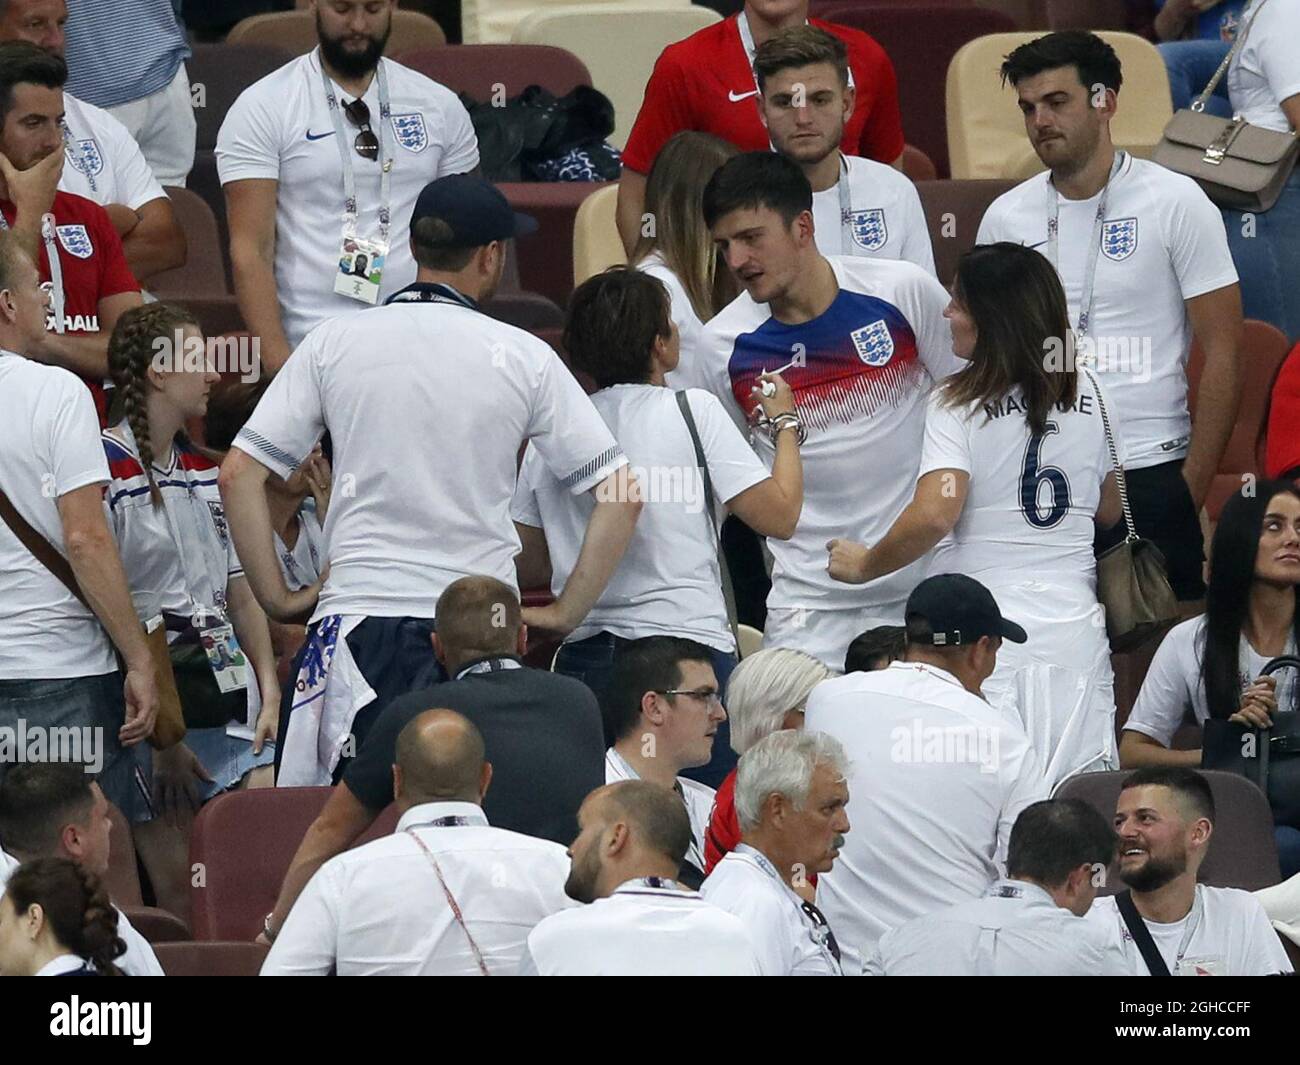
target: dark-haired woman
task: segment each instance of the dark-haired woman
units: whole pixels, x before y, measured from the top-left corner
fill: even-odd
[[[41,976],[123,975],[114,963],[127,949],[118,934],[118,914],[97,876],[65,858],[42,858],[21,865],[8,880],[0,905],[0,976]]]
[[[620,641],[656,635],[685,636],[711,648],[720,691],[735,663],[736,649],[721,588],[715,536],[699,476],[691,435],[674,391],[665,386],[665,377],[678,363],[679,337],[670,315],[668,292],[659,280],[641,271],[620,266],[588,280],[572,294],[563,342],[574,366],[592,375],[600,388],[590,399],[622,447],[639,482],[643,506],[632,541],[599,600],[560,650],[555,669],[583,680],[600,695]],[[802,472],[792,392],[778,375],[763,375],[773,394],[760,397],[773,431],[777,451],[771,472],[763,465],[714,395],[692,388],[684,391],[700,440],[718,504],[737,514],[760,535],[790,538],[802,507]],[[575,569],[593,502],[589,494],[575,495],[553,475],[531,446],[523,461],[512,512],[523,547],[520,563],[521,587],[544,583],[548,574],[557,596]],[[736,761],[720,729],[706,781],[716,786]]]
[[[207,369],[205,339],[195,320],[181,308],[155,303],[126,312],[115,326],[109,345],[109,370],[122,398],[125,417],[102,434],[112,476],[106,502],[129,583],[143,615],[163,617],[188,731],[184,742],[151,757],[155,805],[170,816],[137,827],[136,840],[166,907],[183,916],[188,912],[188,815],[200,802],[242,781],[263,766],[261,783],[268,784],[281,697],[267,619],[250,590],[232,545],[217,484],[218,466],[212,455],[196,447],[182,431],[186,420],[204,415],[209,390],[219,377]],[[227,666],[244,666],[242,675]]]
[[[997,668],[982,689],[990,704],[1023,723],[1049,788],[1076,772],[1114,767],[1114,684],[1102,608],[1097,599],[1093,540],[1096,523],[1108,528],[1122,516],[1094,378],[1076,369],[1065,297],[1054,269],[1040,253],[1011,243],[976,246],[961,259],[947,315],[952,329],[954,352],[970,364],[935,390],[929,401],[922,458],[914,498],[881,541],[869,547],[835,539],[829,545],[831,576],[854,583],[873,579],[912,563],[937,546],[929,573],[958,572],[975,578],[991,590],[1002,612],[1029,632],[1026,645],[1001,644]]]
[[[1213,537],[1205,614],[1171,628],[1157,650],[1121,738],[1120,753],[1124,769],[1152,765],[1200,765],[1200,750],[1169,750],[1175,733],[1190,709],[1199,723],[1213,717],[1267,728],[1274,712],[1297,710],[1298,687],[1294,671],[1286,670],[1265,678],[1260,671],[1272,657],[1297,654],[1296,586],[1300,583],[1300,489],[1285,481],[1260,481],[1249,494],[1235,493],[1224,506]],[[1276,826],[1278,849],[1284,879],[1300,871],[1300,826]]]

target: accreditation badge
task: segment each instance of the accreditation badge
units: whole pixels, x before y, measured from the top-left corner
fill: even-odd
[[[334,293],[372,305],[377,303],[388,247],[387,242],[345,236],[341,248],[334,285]]]
[[[248,689],[248,662],[230,624],[223,624],[202,630],[200,640],[211,667],[220,692],[224,693]]]
[[[1226,975],[1226,960],[1220,956],[1206,956],[1197,958],[1185,957],[1179,962],[1176,975],[1181,976],[1221,976]]]

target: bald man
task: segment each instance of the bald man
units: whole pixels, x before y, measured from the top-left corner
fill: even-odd
[[[343,852],[372,824],[392,798],[391,771],[398,736],[409,722],[433,706],[454,709],[473,721],[484,737],[488,759],[500,770],[498,782],[485,800],[484,811],[494,826],[566,844],[576,835],[576,812],[587,794],[604,781],[604,743],[600,712],[594,694],[578,680],[525,666],[521,659],[528,636],[513,589],[490,576],[469,576],[453,581],[438,600],[433,649],[452,680],[396,699],[380,714],[317,820],[310,827],[291,864],[275,908],[264,923],[263,940],[273,938],[303,887],[323,862]]]
[[[572,862],[565,890],[571,898],[588,905],[551,916],[539,923],[529,936],[519,974],[551,976],[572,975],[760,975],[759,964],[745,927],[738,918],[717,908],[674,880],[691,840],[691,826],[683,805],[671,791],[645,781],[627,780],[598,788],[586,799],[579,813],[580,831],[569,850]]]
[[[411,975],[507,975],[517,970],[528,934],[540,920],[574,904],[563,891],[569,863],[560,845],[489,825],[481,804],[494,776],[479,730],[462,714],[442,708],[422,712],[403,727],[396,741],[396,763],[392,768],[392,792],[401,814],[395,833],[329,860],[310,880],[266,958],[261,975]]]

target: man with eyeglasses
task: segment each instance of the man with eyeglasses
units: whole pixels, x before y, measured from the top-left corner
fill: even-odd
[[[683,802],[690,821],[692,840],[678,875],[678,882],[696,890],[704,880],[704,838],[715,795],[715,789],[680,775],[682,771],[707,765],[711,759],[714,736],[725,715],[709,648],[694,641],[669,636],[655,636],[626,642],[617,653],[603,707],[607,739],[612,743],[606,754],[606,783],[639,779],[673,790]]]
[[[416,266],[409,249],[407,221],[421,188],[436,178],[476,170],[479,161],[477,141],[468,113],[451,90],[383,56],[397,0],[313,0],[319,46],[247,88],[231,108],[219,132],[216,157],[228,207],[231,258],[239,307],[250,332],[259,337],[263,371],[274,374],[311,328],[326,319],[383,301],[415,279]],[[361,278],[341,262],[344,248],[367,256],[372,276]],[[382,261],[378,283],[373,280],[375,262]]]

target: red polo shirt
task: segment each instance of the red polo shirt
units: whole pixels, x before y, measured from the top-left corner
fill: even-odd
[[[737,16],[732,16],[667,47],[657,61],[645,91],[643,103],[622,155],[625,167],[646,175],[665,142],[681,130],[706,131],[729,141],[743,151],[769,150],[770,140],[759,113],[754,76],[740,36]],[[895,70],[881,45],[862,31],[812,18],[810,24],[835,35],[845,43],[856,92],[855,107],[845,129],[841,147],[845,154],[891,163],[904,151]]]
[[[71,334],[93,334],[99,332],[98,306],[101,299],[125,292],[138,292],[140,288],[125,259],[120,239],[108,215],[101,206],[80,196],[60,191],[55,195],[51,212],[55,218],[56,238],[64,295],[65,332]],[[83,378],[92,392],[102,427],[106,424],[107,403],[103,381]],[[41,240],[38,265],[41,283],[49,282],[51,277],[46,246]],[[0,200],[0,210],[9,226],[15,221],[16,209],[9,200]],[[52,316],[46,327],[53,330]]]
[[[1283,363],[1273,386],[1267,429],[1265,473],[1269,478],[1276,478],[1300,465],[1300,343],[1297,343]]]

